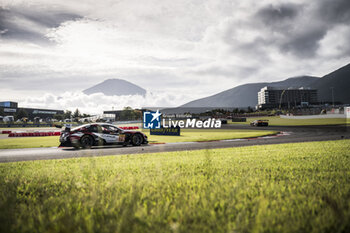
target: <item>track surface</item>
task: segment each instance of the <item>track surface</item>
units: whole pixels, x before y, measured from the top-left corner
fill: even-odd
[[[72,148],[39,148],[17,149],[12,149],[0,150],[0,162],[11,162],[35,160],[61,159],[68,158],[89,157],[111,155],[133,154],[142,153],[150,153],[176,151],[206,149],[221,148],[236,147],[258,145],[277,144],[299,142],[320,141],[333,140],[350,139],[350,127],[340,126],[321,126],[279,127],[253,128],[249,126],[239,125],[225,125],[224,128],[231,129],[241,129],[274,130],[276,131],[285,132],[285,135],[276,137],[268,137],[249,139],[233,140],[211,141],[210,142],[176,143],[149,145],[137,147],[108,147],[101,148],[97,147],[89,150],[76,150]]]

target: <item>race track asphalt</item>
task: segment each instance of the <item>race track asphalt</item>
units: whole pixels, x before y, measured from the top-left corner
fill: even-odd
[[[231,129],[244,129],[271,130],[283,132],[280,136],[245,139],[216,141],[204,142],[195,142],[173,143],[148,145],[137,147],[122,147],[118,146],[108,147],[97,147],[85,150],[76,150],[72,148],[39,148],[17,149],[6,149],[0,150],[0,162],[12,162],[36,160],[61,159],[85,157],[91,157],[111,155],[136,154],[143,153],[151,153],[177,151],[207,149],[222,148],[275,144],[301,142],[336,140],[350,139],[350,127],[342,126],[302,126],[274,127],[270,126],[265,128],[261,127],[254,128],[244,125],[225,125],[224,128]]]

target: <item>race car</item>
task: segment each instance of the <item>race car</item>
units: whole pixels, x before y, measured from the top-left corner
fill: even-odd
[[[60,147],[66,147],[85,148],[85,149],[93,147],[91,146],[114,145],[121,145],[125,146],[130,145],[139,146],[142,144],[147,144],[148,142],[147,136],[143,133],[139,131],[124,130],[117,127],[111,124],[103,123],[92,123],[88,124],[82,125],[72,129],[68,126],[61,132],[60,141]]]
[[[268,120],[256,120],[252,122],[249,124],[252,126],[268,126]]]

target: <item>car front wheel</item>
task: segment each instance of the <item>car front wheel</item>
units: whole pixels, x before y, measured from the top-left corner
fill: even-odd
[[[143,140],[141,135],[139,134],[135,134],[134,136],[133,134],[132,140],[132,144],[135,146],[139,146],[141,145]]]

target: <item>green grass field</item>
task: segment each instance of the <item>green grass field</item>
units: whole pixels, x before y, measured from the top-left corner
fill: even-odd
[[[221,130],[217,129],[213,130],[208,130],[182,129],[181,132],[181,136],[167,136],[149,135],[149,132],[146,132],[147,137],[148,136],[150,143],[166,143],[181,142],[200,141],[221,140],[228,139],[247,138],[275,134],[279,132],[275,131],[268,131],[246,130]]]
[[[275,116],[271,117],[257,117],[247,118],[247,122],[232,122],[228,121],[229,124],[251,124],[249,123],[255,120],[269,120],[269,125],[274,126],[295,126],[316,125],[337,125],[350,124],[350,119],[341,118],[317,119],[287,119],[281,118],[278,116]]]
[[[55,147],[59,146],[59,136],[47,136],[45,137],[20,137],[1,139],[0,142],[0,149],[8,149],[27,148],[50,147]]]
[[[208,150],[103,157],[9,163],[0,165],[0,232],[183,232],[350,232],[350,140],[335,141],[287,144]]]
[[[178,142],[201,141],[220,140],[227,139],[231,139],[253,137],[268,135],[277,133],[276,131],[272,131],[236,130],[182,130],[181,136],[167,136],[149,135],[149,133],[145,133],[148,135],[150,143],[161,143]],[[32,148],[43,147],[56,147],[60,144],[58,136],[50,136],[46,137],[32,137],[12,138],[0,139],[0,149]]]

